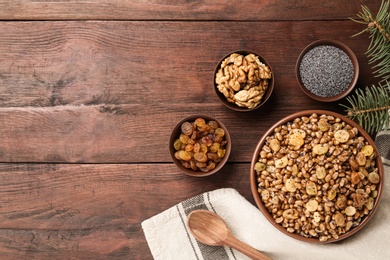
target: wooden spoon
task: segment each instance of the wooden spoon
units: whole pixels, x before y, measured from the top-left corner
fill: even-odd
[[[228,228],[225,223],[223,219],[214,213],[207,210],[194,210],[188,215],[187,225],[190,231],[195,238],[200,242],[208,245],[215,246],[228,246],[237,250],[249,257],[253,259],[264,260],[270,260],[270,258],[248,245],[237,239]]]

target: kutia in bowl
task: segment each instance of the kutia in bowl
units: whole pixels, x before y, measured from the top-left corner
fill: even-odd
[[[212,175],[220,170],[228,160],[231,150],[231,138],[227,128],[220,120],[212,116],[198,114],[200,115],[192,115],[183,119],[176,125],[171,134],[169,144],[169,150],[173,161],[184,173],[191,176],[200,177]]]
[[[258,207],[267,219],[279,230],[289,236],[302,241],[317,243],[326,243],[340,241],[354,234],[363,228],[372,217],[378,207],[383,188],[384,170],[380,155],[372,139],[360,126],[353,121],[337,113],[323,110],[309,110],[292,114],[282,119],[271,127],[263,136],[257,144],[251,163],[250,179],[252,194]]]
[[[224,105],[230,109],[241,112],[245,112],[252,111],[259,108],[268,100],[272,93],[274,88],[274,75],[271,67],[267,61],[260,55],[254,52],[248,51],[235,51],[223,57],[216,66],[213,77],[214,85],[214,89],[219,99]]]
[[[296,76],[300,87],[305,94],[315,100],[325,102],[331,102],[339,100],[348,95],[354,88],[358,79],[359,73],[359,63],[354,53],[348,46],[341,42],[332,40],[318,40],[308,45],[299,55],[296,65]]]

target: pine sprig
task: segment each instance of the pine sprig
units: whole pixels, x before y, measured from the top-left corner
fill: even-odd
[[[378,85],[373,85],[364,89],[357,89],[354,94],[348,97],[349,106],[340,104],[346,108],[347,116],[354,120],[371,135],[383,129],[389,129],[390,115],[390,52],[390,0],[383,0],[376,16],[374,16],[370,9],[366,6],[362,6],[362,11],[358,14],[359,20],[350,18],[355,22],[366,25],[365,29],[353,36],[368,32],[371,40],[367,50],[366,54],[369,59],[369,64],[375,63],[373,66],[375,76],[380,78]]]
[[[376,133],[384,128],[387,130],[390,122],[390,117],[389,113],[390,107],[390,82],[386,82],[386,84],[377,86],[367,87],[363,90],[364,89],[356,89],[355,94],[346,98],[350,105],[351,106],[341,105],[346,108],[347,116],[353,120],[357,121],[359,125],[363,128],[370,134]]]
[[[370,34],[371,41],[369,45],[368,49],[366,53],[369,60],[369,64],[377,63],[373,65],[374,73],[378,77],[382,78],[381,83],[390,79],[390,11],[389,13],[390,0],[386,1],[382,0],[382,3],[375,17],[367,6],[362,6],[362,11],[356,15],[362,20],[360,20],[349,18],[358,23],[368,25],[365,29],[358,33],[353,36],[355,36],[367,32]]]

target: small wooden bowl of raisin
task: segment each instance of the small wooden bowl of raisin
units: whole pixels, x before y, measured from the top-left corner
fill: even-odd
[[[193,115],[183,119],[176,125],[171,134],[169,144],[169,148],[172,159],[177,166],[187,175],[198,177],[209,176],[219,171],[227,161],[231,151],[231,138],[227,129],[219,119],[206,115]]]

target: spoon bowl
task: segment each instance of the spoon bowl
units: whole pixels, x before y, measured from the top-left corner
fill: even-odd
[[[237,239],[232,233],[226,225],[223,219],[216,214],[210,211],[206,210],[194,210],[189,214],[187,222],[187,226],[192,235],[200,242],[212,246],[228,246],[237,250],[244,254],[253,259],[264,260],[270,260],[270,258],[248,245]]]
[[[189,215],[188,220],[188,226],[190,230],[196,239],[202,243],[209,245],[216,246],[221,246],[226,239],[228,235],[229,231],[225,223],[222,218],[215,214],[209,211],[203,210],[195,210]]]

